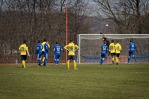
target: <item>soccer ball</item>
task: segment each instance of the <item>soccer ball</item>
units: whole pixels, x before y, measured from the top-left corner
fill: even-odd
[[[108,24],[104,25],[108,27]]]

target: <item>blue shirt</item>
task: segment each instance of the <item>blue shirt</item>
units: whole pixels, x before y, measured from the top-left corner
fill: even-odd
[[[108,50],[108,46],[105,44],[104,43],[101,47],[101,52],[102,54],[106,54]]]
[[[59,45],[57,43],[54,47],[55,56],[56,54],[60,54],[62,50],[62,47]]]
[[[42,53],[42,44],[40,43],[38,43],[36,49],[36,53],[38,54]]]
[[[48,53],[49,51],[49,46],[46,42],[43,47],[44,47],[45,51],[43,52]]]
[[[134,42],[130,42],[129,45],[130,51],[134,51],[136,48],[136,46]]]

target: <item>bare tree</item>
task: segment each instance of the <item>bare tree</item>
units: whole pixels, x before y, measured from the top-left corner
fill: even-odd
[[[147,16],[146,16],[149,12],[149,7],[148,9],[149,1],[147,0],[119,0],[121,1],[117,0],[94,0],[94,2],[95,2],[99,5],[100,11],[102,11],[103,14],[104,12],[105,17],[113,20],[117,25],[118,28],[119,26],[119,32],[117,33],[139,33],[139,34],[143,32],[144,30],[143,26],[145,25],[144,22]]]
[[[1,0],[0,3],[0,30],[1,34],[0,35],[2,39],[0,39],[0,43],[1,49],[1,55],[6,56],[6,52],[9,58],[10,57],[15,54],[15,58],[18,58],[17,53],[19,45],[22,43],[23,39],[27,39],[30,52],[32,54],[32,58],[30,58],[31,61],[35,61],[35,49],[37,42],[37,40],[43,40],[43,38],[47,38],[50,42],[51,48],[55,43],[57,41],[61,41],[61,45],[65,45],[65,39],[66,27],[65,22],[66,18],[65,14],[66,4],[66,0]],[[84,5],[85,7],[87,3],[83,2],[83,0],[68,0],[69,10],[69,38],[74,38],[76,41],[77,35],[77,34],[82,33],[88,33],[90,29],[89,28],[90,24],[88,24],[87,18],[85,14],[85,10]],[[54,53],[51,50],[50,57],[51,58],[53,58],[52,54]],[[5,61],[9,61],[7,60],[2,60]]]

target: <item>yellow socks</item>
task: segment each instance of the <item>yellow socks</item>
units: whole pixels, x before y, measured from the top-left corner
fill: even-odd
[[[45,58],[44,56],[42,59],[42,62],[44,62]]]
[[[119,60],[117,56],[116,58],[115,62],[116,60],[116,65],[118,65]]]
[[[116,59],[116,63],[119,63],[119,60],[117,56]]]
[[[22,67],[25,68],[26,68],[25,62],[26,61],[22,60]]]
[[[70,61],[67,61],[67,65],[69,71],[70,68]]]
[[[70,68],[70,60],[68,60],[67,63],[68,71]],[[77,65],[75,61],[74,60],[73,66],[74,64],[74,69],[77,69],[76,66],[77,68]]]
[[[114,65],[114,57],[112,57],[112,62]]]
[[[74,69],[76,69],[76,65],[77,67],[75,60],[74,62]]]
[[[114,61],[114,57],[112,57],[112,61]]]

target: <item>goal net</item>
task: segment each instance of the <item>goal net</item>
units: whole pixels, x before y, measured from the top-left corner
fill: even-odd
[[[137,48],[135,52],[136,57],[137,61],[137,62],[142,63],[148,63],[149,61],[149,34],[105,34],[106,38],[110,41],[113,39],[114,40],[118,40],[121,45],[122,45],[122,49],[120,57],[119,56],[120,63],[127,63],[128,57],[129,45],[130,39],[134,39],[133,40],[136,44]],[[102,41],[103,35],[101,34],[79,34],[77,38],[78,40],[79,49],[78,52],[77,56],[77,60],[79,64],[82,63],[99,63],[100,57],[100,52],[101,54],[100,47],[103,43],[103,39]],[[105,63],[111,63],[111,56],[109,55],[108,54],[105,60]],[[135,62],[134,61],[132,57],[131,59],[131,63]]]

